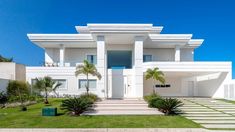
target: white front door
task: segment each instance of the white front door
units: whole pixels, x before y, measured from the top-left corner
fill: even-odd
[[[116,69],[112,70],[112,98],[123,98],[124,96],[124,81],[123,70],[119,69]]]
[[[128,97],[129,90],[128,77],[126,76],[124,76],[124,85],[123,83],[124,87],[124,96],[125,98]]]

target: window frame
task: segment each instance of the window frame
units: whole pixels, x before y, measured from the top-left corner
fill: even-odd
[[[86,90],[85,86],[84,88],[79,87],[81,86],[80,83],[81,85],[80,81],[86,81],[86,79],[78,79],[78,87],[77,85],[78,90]],[[95,81],[96,83],[95,84],[95,88],[89,87],[89,90],[96,90],[97,88],[97,79],[88,79],[88,84],[90,80],[91,81]]]
[[[60,87],[55,90],[68,90],[68,83],[67,79],[53,79],[53,81],[56,81],[61,80],[65,81],[65,87],[63,88]]]
[[[90,63],[94,65],[97,65],[97,54],[86,54],[86,56],[85,60],[86,60]],[[94,59],[94,56],[96,56],[96,63],[92,62],[89,62],[88,57],[89,56],[93,56]],[[94,61],[95,60],[93,60],[93,61]]]
[[[144,54],[143,57],[143,62],[152,62],[153,60],[153,55],[149,54]],[[149,61],[145,61],[144,57],[145,59],[145,56],[151,56],[151,60]]]

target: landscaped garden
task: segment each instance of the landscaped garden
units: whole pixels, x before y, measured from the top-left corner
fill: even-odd
[[[36,104],[28,106],[28,111],[20,111],[19,107],[12,108],[8,108],[0,109],[0,127],[3,128],[196,128],[201,126],[181,116],[73,116],[66,114],[65,110],[58,109],[58,116],[52,116],[48,117],[46,116],[42,116],[42,109],[46,105],[42,102]],[[49,99],[50,106],[46,107],[55,107],[60,108],[61,102],[64,99],[59,99],[53,98],[55,99]]]

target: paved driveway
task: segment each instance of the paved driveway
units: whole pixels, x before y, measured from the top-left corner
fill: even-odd
[[[182,102],[185,104],[181,107],[180,108],[182,111],[181,115],[196,122],[200,124],[206,128],[235,128],[235,104],[230,103],[219,100],[217,100],[209,98],[181,98]]]

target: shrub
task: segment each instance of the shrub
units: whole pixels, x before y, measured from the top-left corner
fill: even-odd
[[[67,111],[68,113],[69,111],[71,115],[76,115],[78,116],[85,111],[90,107],[92,106],[93,102],[90,98],[84,97],[75,98],[77,97],[73,98],[71,98],[69,99],[63,100],[61,105],[61,109]]]
[[[157,108],[156,107],[155,105],[158,100],[162,99],[162,97],[155,93],[152,93],[152,94],[145,96],[144,95],[144,100],[147,101],[149,107],[153,108]]]
[[[8,97],[7,96],[4,92],[0,92],[0,107],[5,107],[6,102],[8,101]]]
[[[94,102],[98,101],[99,99],[97,95],[95,94],[90,93],[86,94],[88,93],[84,93],[79,96],[82,98],[88,98],[92,100]]]
[[[17,81],[13,80],[15,81],[9,81],[7,88],[7,95],[10,96],[19,96],[20,94],[24,95],[22,94],[27,94],[27,95],[29,94],[29,90],[30,86],[28,83],[21,81]]]
[[[165,115],[173,114],[177,114],[175,113],[180,110],[177,108],[183,105],[183,104],[180,100],[171,98],[167,98],[163,99],[160,99],[155,101],[154,103],[154,107],[159,109],[161,112],[165,113]]]
[[[22,102],[31,101],[42,102],[43,101],[43,97],[35,95],[30,95],[25,94],[21,95],[21,97],[19,96],[10,96],[8,100],[8,102],[17,102],[24,101]]]

